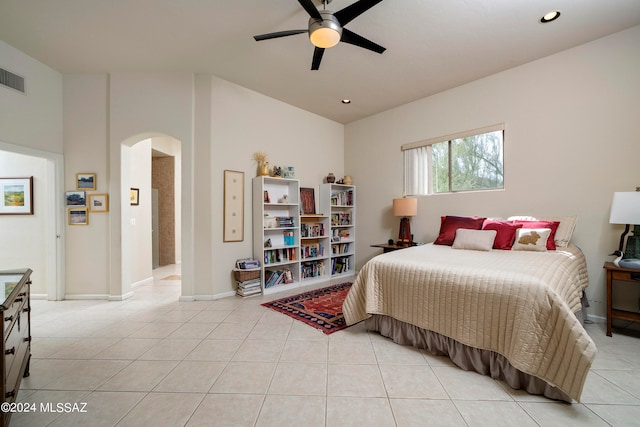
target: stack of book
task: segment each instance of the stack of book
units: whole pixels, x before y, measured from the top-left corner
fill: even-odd
[[[251,279],[246,281],[236,281],[237,287],[237,295],[244,297],[252,296],[261,294],[261,282],[260,278],[255,279]]]
[[[280,228],[291,228],[295,227],[294,221],[293,217],[276,217],[277,226]]]

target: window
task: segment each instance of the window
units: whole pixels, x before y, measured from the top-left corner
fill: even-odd
[[[404,155],[404,183],[406,195],[424,195],[429,194],[504,188],[503,161],[503,149],[504,125],[490,127],[443,137],[406,145],[402,147]]]

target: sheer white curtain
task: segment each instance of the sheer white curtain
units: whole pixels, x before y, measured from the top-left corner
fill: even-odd
[[[428,194],[429,175],[428,170],[429,157],[428,146],[420,147],[404,150],[404,195],[424,195]]]

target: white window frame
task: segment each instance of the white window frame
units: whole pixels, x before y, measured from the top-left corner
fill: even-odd
[[[505,125],[503,123],[452,134],[421,141],[405,144],[400,147],[403,152],[404,166],[403,170],[404,184],[403,194],[410,196],[416,196],[438,194],[447,194],[456,192],[477,191],[491,191],[504,189],[504,171]],[[475,189],[434,193],[433,189],[432,176],[433,167],[432,162],[432,145],[454,140],[493,132],[502,131],[503,135],[502,147],[503,153],[503,186],[499,188],[485,188],[474,190]],[[414,153],[419,155],[427,155],[426,170],[417,163],[416,159],[411,157],[413,153],[409,150],[422,149],[427,150],[420,153]],[[416,180],[423,180],[416,184]],[[422,166],[426,163],[422,161]],[[416,166],[412,168],[412,163]]]

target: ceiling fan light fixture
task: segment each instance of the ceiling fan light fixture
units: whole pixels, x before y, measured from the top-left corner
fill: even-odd
[[[340,41],[342,34],[342,28],[340,24],[337,20],[331,13],[323,13],[324,11],[319,11],[323,18],[324,19],[320,20],[311,18],[309,24],[309,37],[312,44],[319,48],[329,48],[337,45]]]

